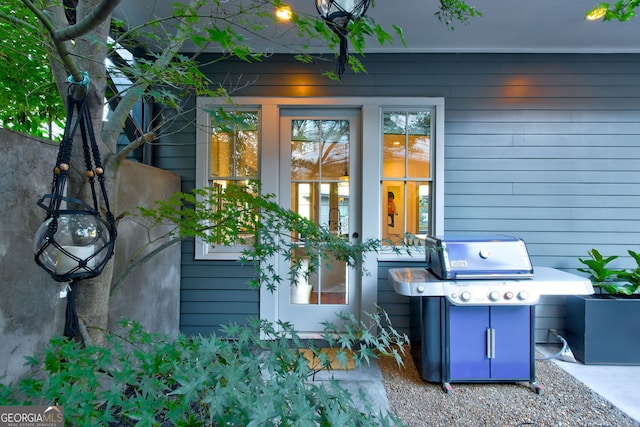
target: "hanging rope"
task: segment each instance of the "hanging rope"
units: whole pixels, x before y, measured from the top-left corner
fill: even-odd
[[[110,209],[105,180],[105,176],[86,95],[89,84],[88,74],[83,71],[83,81],[77,82],[70,75],[67,102],[67,117],[63,136],[54,168],[51,193],[43,196],[37,202],[47,212],[45,220],[36,234],[35,249],[35,262],[46,270],[55,281],[71,283],[67,287],[67,317],[64,335],[73,339],[77,333],[79,325],[75,305],[77,281],[95,277],[100,274],[112,255],[117,234],[115,218]],[[88,182],[91,192],[91,201],[87,202],[66,196],[72,155],[73,141],[79,129],[82,142],[82,149]],[[85,95],[79,99],[75,97],[79,85],[83,88]],[[105,219],[101,217],[99,202],[100,198],[103,202]]]
[[[77,284],[75,280],[68,285],[66,299],[67,297],[66,316],[64,331],[64,336],[68,338],[74,338],[78,334],[79,330],[79,321],[75,305]]]
[[[347,65],[349,56],[348,49],[348,37],[349,31],[348,27],[350,23],[358,21],[366,12],[372,0],[361,0],[351,3],[347,3],[352,6],[352,10],[347,10],[338,2],[334,0],[328,0],[330,1],[316,2],[316,8],[321,17],[325,20],[330,29],[338,36],[340,43],[340,48],[336,66],[336,72],[339,79],[341,79]]]

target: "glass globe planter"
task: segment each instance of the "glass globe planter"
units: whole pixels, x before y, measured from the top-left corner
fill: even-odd
[[[62,212],[57,218],[52,217],[46,220],[37,230],[34,240],[34,250],[36,262],[43,268],[57,281],[67,281],[83,279],[98,276],[109,259],[113,250],[113,244],[108,225],[102,218],[88,211],[82,212],[75,211],[66,213]]]

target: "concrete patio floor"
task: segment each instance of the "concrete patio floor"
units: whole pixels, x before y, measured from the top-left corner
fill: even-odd
[[[554,358],[552,361],[559,367],[587,386],[592,390],[607,400],[613,405],[635,420],[640,423],[640,366],[598,365],[585,365],[572,359]],[[561,347],[549,345],[538,345],[537,350],[546,357],[558,352]]]

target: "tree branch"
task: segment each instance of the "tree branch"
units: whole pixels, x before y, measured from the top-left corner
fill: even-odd
[[[109,121],[103,124],[102,137],[104,141],[115,141],[124,125],[129,113],[133,108],[138,100],[150,86],[152,81],[154,81],[154,76],[162,70],[169,66],[170,62],[176,57],[186,38],[186,32],[179,27],[176,36],[158,57],[153,66],[139,78],[136,86],[128,89],[111,116]],[[137,147],[131,148],[132,144],[136,144],[136,140],[125,147],[123,150],[131,151]]]
[[[61,29],[53,31],[52,34],[54,41],[68,41],[88,33],[94,28],[97,22],[101,22],[107,20],[115,8],[122,0],[103,0],[93,8],[90,13],[85,16],[82,20],[71,26]]]
[[[137,148],[145,143],[154,141],[158,139],[158,135],[155,131],[151,131],[144,134],[132,141],[125,148],[118,152],[117,157],[117,161],[121,161],[125,159],[129,154]]]
[[[31,10],[31,11],[43,25],[45,29],[49,34],[56,50],[65,67],[73,77],[75,81],[79,82],[83,80],[83,77],[77,65],[73,60],[67,46],[67,42],[56,39],[55,34],[56,31],[52,23],[45,13],[33,4],[32,0],[21,0],[25,6]]]

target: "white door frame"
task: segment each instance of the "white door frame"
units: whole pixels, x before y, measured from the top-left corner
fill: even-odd
[[[261,180],[264,193],[278,194],[280,186],[280,175],[278,167],[273,167],[271,163],[280,158],[279,148],[280,134],[280,109],[298,107],[323,108],[356,108],[361,110],[361,136],[362,140],[361,155],[353,164],[360,165],[349,172],[354,174],[359,172],[362,180],[362,221],[360,238],[364,240],[371,238],[380,238],[381,225],[383,220],[380,208],[382,201],[379,189],[381,164],[382,109],[394,108],[431,107],[435,109],[435,159],[433,204],[435,208],[434,228],[437,235],[444,232],[444,98],[437,97],[232,97],[233,102],[239,107],[257,107],[261,112]],[[376,310],[378,283],[377,266],[379,260],[399,260],[397,255],[384,253],[377,256],[373,253],[366,256],[363,268],[369,273],[361,278],[360,319],[365,320],[364,313],[372,313]],[[260,287],[260,318],[272,322],[277,321],[279,311],[277,294]],[[206,115],[206,108],[229,105],[225,99],[198,97],[198,123],[206,123],[200,119]],[[207,130],[199,129],[198,141],[206,141],[202,134]],[[375,185],[376,190],[367,192],[366,187]],[[277,267],[277,260],[268,260]]]
[[[291,142],[290,131],[291,121],[296,119],[349,120],[350,124],[349,163],[348,167],[350,195],[349,200],[349,217],[348,240],[353,241],[360,241],[362,215],[360,206],[362,198],[361,194],[362,190],[359,169],[356,165],[360,163],[360,154],[362,142],[360,132],[362,128],[361,121],[361,109],[337,107],[330,108],[299,108],[293,107],[280,109],[280,148],[280,190],[278,194],[281,206],[291,209]],[[290,289],[280,288],[278,298],[278,319],[292,323],[297,333],[302,336],[313,336],[321,332],[321,321],[329,321],[339,323],[338,318],[333,315],[337,312],[352,313],[360,317],[361,280],[362,276],[360,268],[350,268],[347,276],[348,296],[348,303],[344,305],[318,304],[290,304]],[[281,272],[287,268],[288,261],[281,260],[280,267]],[[285,281],[289,274],[281,274]],[[357,233],[358,237],[354,238],[352,233]],[[282,286],[289,286],[288,282]]]

